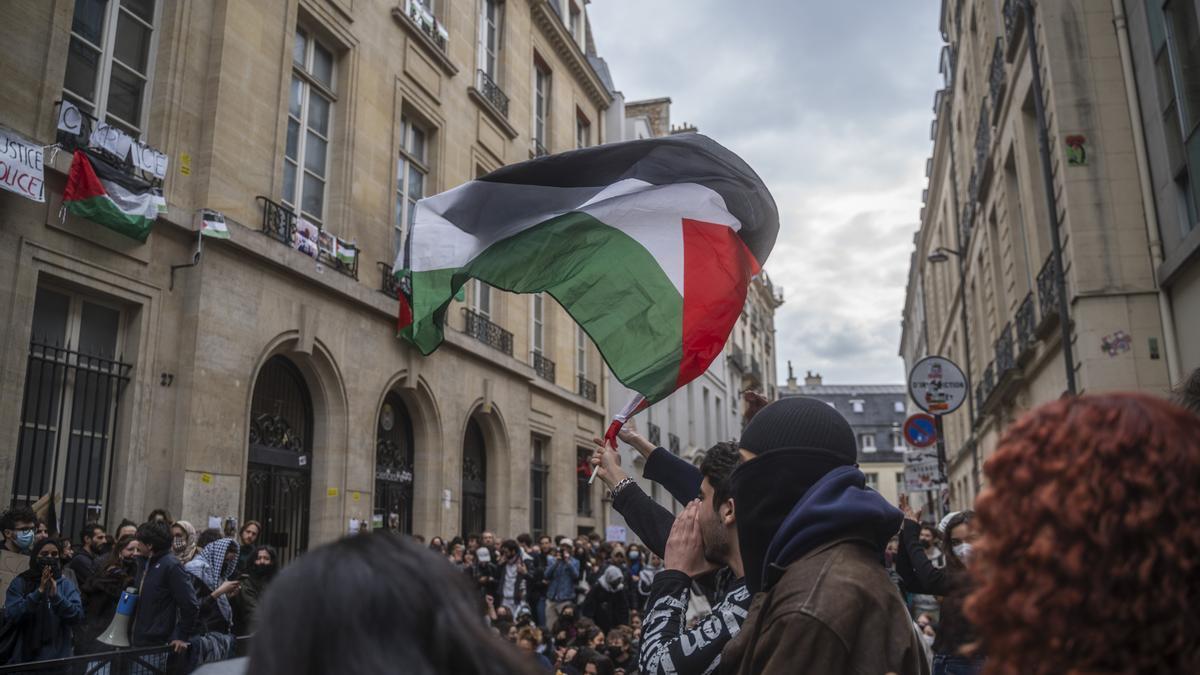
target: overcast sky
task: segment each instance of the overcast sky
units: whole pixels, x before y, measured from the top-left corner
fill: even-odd
[[[783,383],[790,359],[799,378],[809,369],[823,374],[826,384],[903,383],[905,375],[897,347],[913,233],[918,226],[934,94],[939,85],[937,58],[941,45],[937,0],[593,0],[588,9],[599,54],[608,61],[616,87],[630,100],[670,96],[673,123],[689,122],[748,161],[765,181],[780,207],[780,236],[766,268],[775,285],[784,287],[786,301],[776,314],[778,380]]]

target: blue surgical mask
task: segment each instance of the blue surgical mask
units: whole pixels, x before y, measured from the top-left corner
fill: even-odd
[[[34,541],[35,533],[33,530],[23,530],[18,532],[15,539],[19,548],[23,551],[28,551]]]
[[[638,560],[640,556],[640,552],[636,550],[628,552],[629,559],[634,561]]]

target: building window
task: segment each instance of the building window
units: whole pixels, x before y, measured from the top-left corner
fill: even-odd
[[[878,491],[879,479],[879,474],[874,472],[865,473],[866,482],[866,486],[871,489]]]
[[[1200,28],[1193,3],[1185,0],[1172,0],[1165,3],[1155,1],[1146,3],[1152,48],[1154,52],[1160,108],[1171,175],[1177,188],[1179,217],[1184,235],[1193,228],[1197,219],[1197,197],[1200,193],[1200,135],[1196,132],[1200,123]]]
[[[402,247],[405,235],[411,228],[415,214],[417,201],[425,196],[425,183],[429,172],[427,143],[429,134],[407,116],[401,116],[401,144],[398,163],[395,226],[394,259]]]
[[[479,55],[479,68],[495,83],[499,82],[498,66],[501,44],[502,0],[481,0],[479,39],[478,51]]]
[[[860,437],[861,447],[863,452],[876,452],[875,438],[874,434],[867,433],[869,434],[861,434]]]
[[[589,120],[585,117],[581,111],[577,111],[576,128],[576,145],[577,149],[587,147],[591,145],[591,125]]]
[[[850,402],[853,412],[860,414],[864,412],[864,400],[851,400]]]
[[[154,32],[156,5],[155,0],[76,0],[70,34],[66,72],[63,84],[63,96],[97,118],[122,129],[135,138],[143,137],[146,103],[156,43]]]
[[[289,100],[287,138],[284,163],[283,202],[299,210],[302,216],[317,223],[323,222],[332,108],[336,99],[334,95],[334,53],[321,44],[306,30],[297,28],[293,48],[293,69]]]
[[[550,109],[549,101],[551,84],[551,74],[548,68],[539,60],[535,60],[534,69],[535,73],[534,100],[534,131],[535,153],[539,155],[548,153],[548,132]]]
[[[546,461],[546,447],[548,443],[548,439],[533,434],[531,441],[532,445],[532,453],[530,469],[531,519],[530,529],[535,538],[547,532],[547,491],[549,467]]]
[[[544,296],[541,292],[531,295],[531,303],[532,307],[531,312],[532,317],[531,346],[532,351],[537,354],[544,354]]]
[[[583,34],[583,15],[582,11],[575,0],[568,0],[568,28],[571,35],[575,38],[577,42],[582,42]]]
[[[904,471],[900,471],[895,473],[895,478],[897,489],[897,494],[901,494],[906,492],[905,487]]]
[[[894,427],[891,432],[891,446],[894,452],[903,452],[905,449],[903,436],[900,430]]]
[[[477,314],[486,319],[490,319],[492,310],[491,299],[491,288],[485,283],[477,279],[473,280],[472,302],[471,307]]]
[[[87,521],[106,521],[115,445],[116,411],[134,365],[120,361],[123,318],[121,309],[96,299],[39,287],[35,297],[23,400],[17,404],[20,415],[19,435],[12,465],[12,505],[30,505],[46,495],[55,495],[59,524],[64,532],[77,531]]]
[[[894,401],[894,412],[902,415],[905,411],[905,404],[901,401]]]
[[[587,517],[592,516],[591,491],[588,482],[591,475],[590,450],[585,448],[577,448],[577,515]]]
[[[582,378],[586,378],[588,374],[587,363],[587,337],[586,333],[581,326],[576,325],[575,344],[575,363],[577,375]]]

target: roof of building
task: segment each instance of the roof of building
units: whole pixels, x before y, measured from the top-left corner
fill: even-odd
[[[780,397],[798,396],[847,395],[864,395],[868,394],[891,395],[907,395],[906,387],[902,384],[890,385],[877,385],[873,384],[861,385],[798,385],[793,389],[781,384],[779,388]]]
[[[607,62],[600,56],[593,54],[588,54],[586,58],[610,93],[614,92],[615,88]]]
[[[666,103],[670,103],[672,102],[670,97],[661,97],[657,98],[647,99],[626,102],[626,107],[634,107],[644,105]]]

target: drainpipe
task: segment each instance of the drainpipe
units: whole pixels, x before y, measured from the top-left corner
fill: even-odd
[[[1181,378],[1177,370],[1179,364],[1173,313],[1167,293],[1159,286],[1155,271],[1162,263],[1164,258],[1160,235],[1157,227],[1158,217],[1144,137],[1144,129],[1138,99],[1126,17],[1124,12],[1122,0],[1111,0],[1123,73],[1127,102],[1133,128],[1133,137],[1149,252],[1152,268],[1151,276],[1157,295],[1166,353],[1166,364],[1169,383],[1172,389]]]

